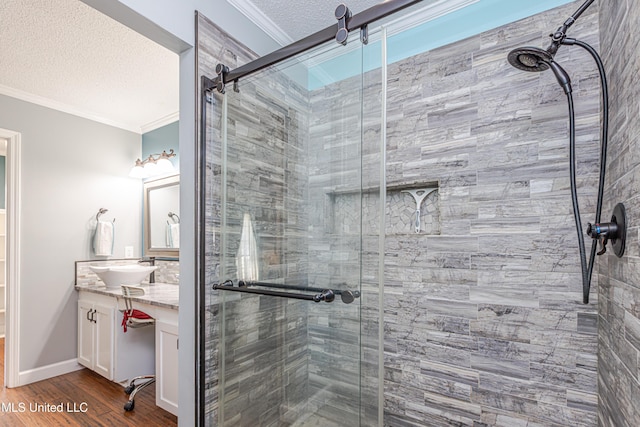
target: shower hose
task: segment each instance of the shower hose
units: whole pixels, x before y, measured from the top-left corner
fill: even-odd
[[[573,210],[578,238],[581,265],[583,289],[583,304],[589,303],[590,286],[597,248],[597,241],[593,239],[589,260],[587,264],[584,238],[580,216],[577,192],[576,177],[576,156],[575,115],[573,97],[571,91],[567,95],[569,111],[570,143],[570,181]],[[575,39],[565,38],[561,43],[567,45],[577,45],[588,51],[596,62],[600,78],[602,98],[602,112],[601,145],[599,179],[595,223],[600,223],[603,199],[606,164],[606,157],[608,141],[608,89],[606,75],[603,63],[595,49],[586,43]]]

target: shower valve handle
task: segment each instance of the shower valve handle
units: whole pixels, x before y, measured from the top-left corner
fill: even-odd
[[[615,240],[618,236],[618,224],[614,222],[610,222],[608,223],[599,223],[593,224],[589,223],[586,230],[587,234],[593,239],[597,239],[600,244],[601,250],[596,254],[603,255],[606,251],[606,246],[610,238]]]

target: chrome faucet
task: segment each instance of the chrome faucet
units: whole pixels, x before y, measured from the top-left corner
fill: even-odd
[[[150,257],[146,258],[143,258],[138,261],[139,264],[147,263],[151,266],[155,266],[155,257]],[[155,283],[155,270],[150,273],[149,279],[149,283]]]

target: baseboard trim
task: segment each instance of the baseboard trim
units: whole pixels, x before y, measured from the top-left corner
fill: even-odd
[[[29,370],[19,372],[18,384],[21,386],[36,382],[83,369],[83,366],[78,363],[76,358]]]

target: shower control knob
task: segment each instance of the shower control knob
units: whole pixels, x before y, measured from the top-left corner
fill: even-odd
[[[604,235],[617,235],[617,223],[598,223],[594,224],[588,223],[587,230],[587,234],[593,238],[596,239]]]
[[[618,203],[614,208],[610,222],[602,223],[588,224],[586,232],[592,239],[597,239],[600,244],[601,249],[598,253],[599,256],[606,252],[606,244],[610,241],[614,252],[617,257],[622,257],[624,253],[626,244],[626,211],[622,203]]]
[[[606,251],[606,246],[609,240],[609,239],[616,240],[618,237],[619,232],[618,229],[618,224],[615,222],[611,222],[607,223],[599,223],[593,224],[589,223],[586,230],[588,235],[594,239],[597,239],[600,244],[601,250],[596,254],[603,255]]]
[[[617,225],[613,223],[598,223],[594,224],[588,223],[586,233],[593,239],[597,239],[600,245],[600,250],[596,255],[603,255],[606,251],[606,246],[608,242],[609,236],[617,234]]]

